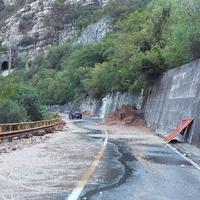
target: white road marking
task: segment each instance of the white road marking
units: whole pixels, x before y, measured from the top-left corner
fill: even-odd
[[[105,139],[103,144],[99,152],[95,158],[94,162],[92,164],[83,176],[79,182],[76,187],[66,200],[77,200],[85,187],[89,181],[92,175],[94,174],[95,170],[99,163],[105,151],[108,141],[108,135],[107,130],[103,130],[105,131]]]
[[[200,166],[196,163],[187,157],[185,156],[181,153],[175,148],[173,147],[169,144],[167,144],[167,146],[178,154],[183,158],[192,164],[194,167],[200,171]]]

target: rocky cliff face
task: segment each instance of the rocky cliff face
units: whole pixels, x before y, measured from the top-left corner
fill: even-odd
[[[6,5],[14,5],[20,0],[2,0],[2,2]]]
[[[96,5],[101,6],[107,3],[107,0],[67,0],[60,4],[55,2],[55,0],[28,0],[24,5],[24,6],[17,11],[11,16],[6,19],[4,23],[0,28],[0,41],[4,46],[17,48],[18,52],[21,53],[31,54],[35,51],[38,51],[50,44],[56,43],[60,43],[69,38],[73,38],[77,36],[77,33],[75,27],[75,22],[77,15],[78,10],[86,6]],[[110,32],[110,26],[109,21],[100,18],[99,22],[89,26],[78,39],[78,43],[82,44],[96,42],[102,39],[109,30]],[[18,4],[20,0],[10,1],[12,0],[0,0],[0,8],[3,9],[7,5]]]
[[[3,0],[0,0],[0,11],[4,9],[5,5]]]
[[[112,31],[112,25],[109,20],[105,19],[101,19],[96,23],[89,25],[81,34],[76,41],[77,44],[90,44],[98,42],[100,42],[105,36],[108,32]]]

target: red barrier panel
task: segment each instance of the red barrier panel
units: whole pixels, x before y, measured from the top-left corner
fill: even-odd
[[[181,123],[177,128],[177,129],[170,133],[168,136],[164,138],[165,141],[169,143],[170,142],[180,133],[186,128],[190,126],[188,125],[192,125],[191,124],[193,120],[194,119],[183,119]]]

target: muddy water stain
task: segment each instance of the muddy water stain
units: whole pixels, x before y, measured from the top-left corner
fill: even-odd
[[[135,157],[131,154],[131,150],[127,145],[127,141],[123,140],[109,140],[109,142],[105,153],[104,156],[91,181],[86,187],[80,199],[89,199],[94,195],[100,192],[108,190],[119,186],[126,182],[128,178],[132,175],[133,171],[133,169],[129,166],[130,162],[135,162]],[[88,136],[92,138],[93,139],[98,139],[102,138],[102,134],[105,132],[101,130],[94,130],[87,127],[86,129],[86,124],[87,122],[83,120],[84,121],[75,122],[75,124],[87,130],[88,130],[86,134]],[[96,135],[95,137],[93,136]]]
[[[175,157],[170,156],[166,156],[160,155],[162,156],[156,155],[149,155],[142,158],[153,163],[168,165],[179,165],[192,166],[190,165],[192,164],[187,161],[183,159]]]
[[[147,152],[154,154],[158,154],[169,155],[173,155],[173,152],[167,151],[154,150],[150,150]]]
[[[140,147],[145,147],[150,148],[148,147],[153,148],[157,148],[155,149],[162,148],[163,149],[164,148],[163,145],[157,144],[153,144],[141,143],[137,143],[133,145]]]
[[[126,146],[124,141],[111,141],[110,146],[109,144],[108,150],[105,156],[104,155],[104,159],[107,159],[107,171],[103,171],[102,174],[101,178],[105,179],[104,182],[103,180],[104,184],[98,184],[95,189],[89,190],[88,189],[90,188],[86,188],[86,191],[81,198],[82,199],[89,199],[94,195],[101,192],[117,187],[118,187],[126,182],[128,178],[132,175],[133,171],[134,170],[130,167],[129,167],[128,163],[133,162],[135,161],[135,157],[129,152],[129,148]],[[118,169],[116,169],[114,165],[116,162],[112,163],[111,159],[115,158],[120,164]],[[118,156],[114,155],[113,155],[116,150],[118,151]],[[118,181],[113,181],[114,179]],[[102,179],[100,182],[102,183]]]

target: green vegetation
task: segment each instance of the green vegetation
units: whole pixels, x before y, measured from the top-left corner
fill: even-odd
[[[24,108],[13,101],[8,99],[0,99],[0,123],[13,123],[21,121],[26,121],[28,119],[26,111]]]
[[[9,84],[11,85],[6,85],[3,89],[1,93],[1,96],[5,98],[10,99],[17,103],[25,109],[29,117],[29,119],[33,121],[40,120],[42,119],[42,115],[40,111],[39,99],[35,89],[31,88],[33,87],[23,85],[21,84]]]
[[[94,22],[96,19],[107,16],[112,21],[114,29],[114,33],[109,33],[103,41],[97,44],[81,46],[75,46],[73,41],[67,41],[63,44],[53,46],[49,47],[47,54],[36,56],[32,63],[33,67],[30,71],[17,70],[7,78],[0,79],[0,84],[3,85],[1,94],[22,106],[26,109],[27,115],[31,120],[41,117],[40,112],[40,103],[48,105],[57,104],[63,104],[69,102],[79,102],[89,95],[95,98],[100,98],[109,92],[120,91],[138,92],[142,88],[147,88],[164,72],[169,69],[191,61],[200,57],[200,28],[199,24],[200,14],[200,4],[198,0],[192,0],[189,2],[185,0],[116,0],[100,10],[96,9],[97,12],[90,13],[85,10],[79,11],[80,15],[76,15],[78,29],[82,30],[87,25]],[[21,100],[9,87],[15,83],[22,84],[18,89],[24,94],[29,96],[28,101],[33,101],[30,106],[39,111],[35,114],[26,104],[26,98],[20,94]],[[62,1],[56,1],[57,8],[62,5]],[[24,65],[24,58],[17,63]],[[57,24],[59,29],[61,24]]]
[[[34,121],[38,120],[42,120],[46,114],[44,111],[44,109],[41,105],[40,101],[35,89],[33,87],[25,85],[22,83],[15,83],[16,79],[16,76],[13,83],[13,79],[3,80],[1,81],[0,100],[0,105],[1,109],[4,106],[7,108],[1,110],[2,118],[1,120],[1,115],[0,117],[0,121],[4,123],[7,123],[7,117],[5,117],[5,121],[3,121],[4,118],[3,115],[8,116],[6,115],[10,116],[12,112],[10,112],[11,108],[13,108],[13,111],[16,116],[16,120],[15,118],[10,118],[12,119],[8,122],[14,122],[28,120]]]

